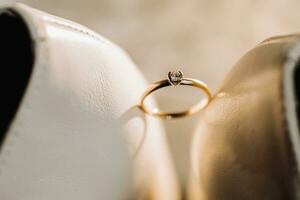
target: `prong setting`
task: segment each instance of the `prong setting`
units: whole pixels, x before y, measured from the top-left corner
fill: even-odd
[[[176,86],[180,84],[183,79],[183,73],[180,71],[172,71],[171,73],[171,70],[168,74],[168,79],[169,83],[173,86]]]

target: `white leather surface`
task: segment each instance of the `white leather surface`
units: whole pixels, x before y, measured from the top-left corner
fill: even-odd
[[[46,14],[18,4],[9,6],[22,15],[28,24],[35,42],[36,58],[33,73],[28,87],[17,114],[10,128],[0,153],[0,189],[1,199],[10,200],[48,200],[117,199],[124,199],[132,192],[132,180],[135,179],[140,191],[157,199],[176,199],[177,189],[173,168],[166,143],[163,128],[157,120],[143,116],[144,121],[130,120],[141,115],[134,107],[146,85],[143,77],[124,52],[107,40],[79,25]],[[129,144],[137,143],[142,134],[146,132],[146,139],[143,147],[133,163],[128,157],[118,119],[122,116],[126,120],[126,138]]]

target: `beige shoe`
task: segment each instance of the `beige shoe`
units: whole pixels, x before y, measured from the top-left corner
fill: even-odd
[[[35,199],[44,200],[100,200],[137,199],[177,199],[178,195],[177,185],[165,138],[164,128],[157,120],[145,117],[142,126],[132,118],[138,116],[138,112],[133,107],[139,100],[141,94],[147,86],[144,78],[126,54],[114,44],[88,29],[80,25],[36,10],[20,4],[2,5],[0,14],[1,66],[1,125],[0,129],[2,145],[0,155],[0,199],[7,200],[31,200]],[[122,124],[118,120],[122,116],[127,123],[126,128],[129,143],[133,145],[140,142],[143,132],[148,133],[142,148],[133,161],[128,155],[120,128]]]
[[[192,153],[192,167],[190,190],[190,199],[205,200],[252,200],[299,199],[299,165],[300,157],[299,112],[298,103],[300,99],[300,70],[299,66],[300,50],[300,34],[286,36],[274,37],[265,41],[246,54],[236,65],[210,103],[202,112],[198,129],[193,140]]]

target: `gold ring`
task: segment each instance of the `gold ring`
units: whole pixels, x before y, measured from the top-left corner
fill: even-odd
[[[175,118],[179,118],[191,115],[196,113],[205,107],[210,101],[212,96],[210,91],[207,85],[201,81],[195,79],[189,78],[185,78],[183,77],[183,73],[180,71],[173,71],[168,73],[168,79],[163,80],[156,82],[149,86],[142,96],[140,103],[140,109],[147,114],[158,117],[163,118],[170,119]],[[154,111],[150,111],[145,105],[145,100],[150,94],[159,89],[162,88],[170,86],[177,86],[180,85],[192,86],[200,89],[206,94],[207,98],[206,104],[204,104],[200,102],[187,110],[179,112],[168,113],[168,112],[159,111],[155,108]]]

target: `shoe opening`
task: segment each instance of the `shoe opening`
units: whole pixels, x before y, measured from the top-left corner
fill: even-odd
[[[8,9],[4,10],[0,10],[0,45],[1,66],[0,71],[0,90],[2,94],[0,100],[0,147],[3,142],[7,131],[17,111],[29,81],[33,66],[34,58],[33,42],[28,28],[25,22],[19,14],[13,10]]]
[[[289,152],[290,158],[291,173],[293,176],[294,186],[293,188],[296,194],[300,196],[300,150],[300,128],[299,130],[300,124],[300,41],[295,43],[293,47],[292,46],[287,55],[287,59],[284,65],[283,70],[283,96],[284,100],[283,104],[284,108],[284,112],[286,120],[288,137],[289,137],[288,144],[290,148],[290,154]]]
[[[298,124],[300,124],[299,122],[300,122],[300,93],[300,63],[299,61],[295,67],[294,72],[293,82],[294,80],[294,85],[295,101],[296,111]]]

